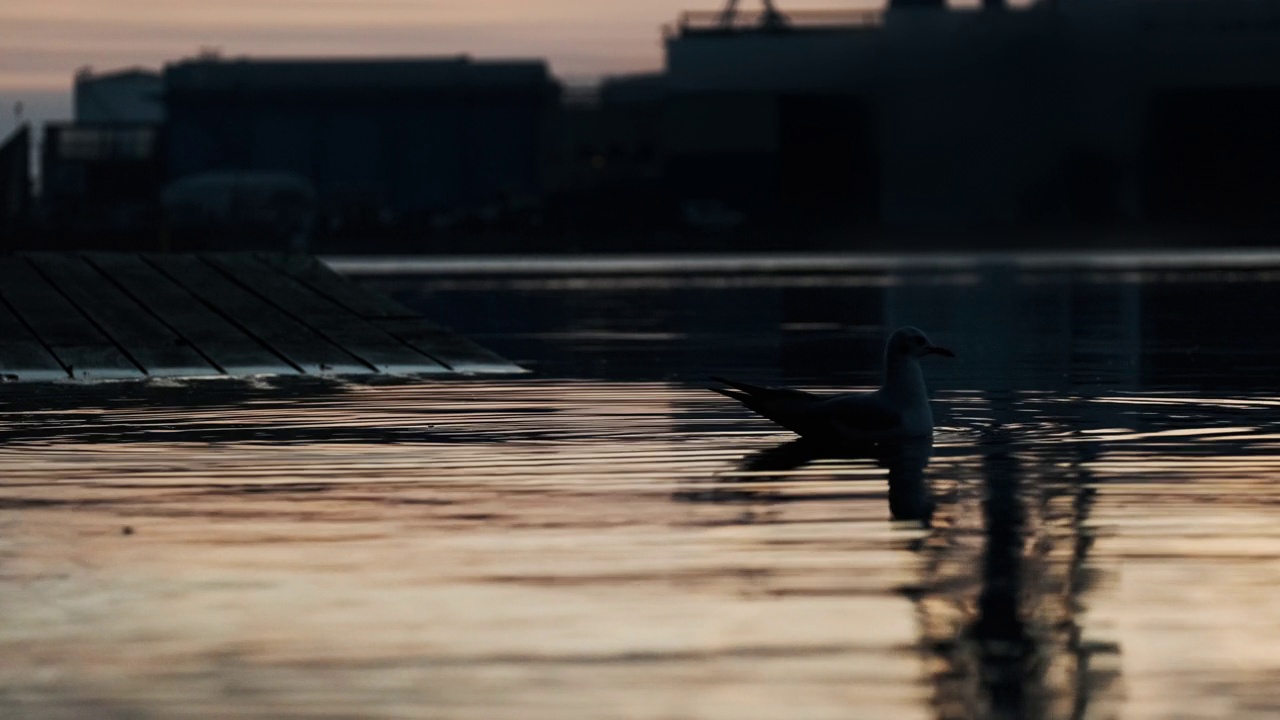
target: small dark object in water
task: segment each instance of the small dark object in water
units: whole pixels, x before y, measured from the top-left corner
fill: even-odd
[[[134,534],[134,530],[131,526],[127,525],[122,527],[121,534],[126,536]]]

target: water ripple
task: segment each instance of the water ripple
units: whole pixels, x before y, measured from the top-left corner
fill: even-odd
[[[889,523],[884,469],[869,461],[830,458],[788,470],[748,470],[743,459],[786,440],[789,435],[698,387],[673,382],[521,381],[167,384],[151,390],[75,387],[64,397],[6,388],[0,407],[0,571],[5,578],[0,651],[29,662],[0,666],[0,687],[34,700],[0,700],[32,717],[54,717],[71,704],[91,714],[216,716],[326,713],[329,686],[378,716],[444,703],[448,717],[581,716],[577,702],[631,708],[636,716],[711,716],[685,709],[728,696],[736,717],[844,717],[854,697],[869,717],[1075,716],[1080,706],[1169,708],[1163,697],[1202,697],[1206,682],[1250,685],[1229,667],[1280,668],[1280,617],[1269,592],[1280,582],[1280,433],[1271,396],[953,391],[938,396],[940,430],[928,472],[938,503],[931,528]],[[1016,590],[1016,614],[1002,613],[1002,582]],[[1205,672],[1199,685],[1184,682],[1188,664]]]

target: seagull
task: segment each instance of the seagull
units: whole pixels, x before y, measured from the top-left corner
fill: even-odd
[[[831,395],[819,395],[799,390],[763,387],[717,377],[711,379],[729,386],[712,390],[739,401],[748,408],[803,437],[821,441],[862,443],[932,437],[933,420],[919,360],[931,354],[954,358],[953,351],[933,344],[922,331],[913,327],[903,327],[894,332],[887,341],[884,353],[885,377],[880,388],[872,392]]]

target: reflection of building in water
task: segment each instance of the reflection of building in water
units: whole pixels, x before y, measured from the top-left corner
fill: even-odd
[[[995,262],[953,271],[923,270],[885,289],[885,326],[916,325],[926,329],[935,340],[957,351],[961,362],[935,364],[930,370],[933,386],[957,389],[982,387],[991,390],[1038,390],[1083,386],[1138,387],[1142,379],[1143,286],[1115,274],[1099,275],[1074,271],[1066,265],[1032,270],[1009,262]]]
[[[1280,141],[1267,129],[1280,122],[1280,5],[1264,0],[1185,0],[1047,1],[1017,9],[986,1],[982,10],[951,10],[928,0],[895,0],[884,13],[845,14],[782,12],[785,24],[765,14],[689,13],[670,31],[667,41],[669,167],[685,193],[712,193],[745,208],[765,202],[787,211],[835,211],[903,226],[1000,225],[1023,221],[1111,221],[1127,219],[1229,222],[1280,221],[1273,198],[1280,189]]]

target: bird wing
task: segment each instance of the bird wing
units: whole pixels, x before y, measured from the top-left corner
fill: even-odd
[[[817,439],[856,440],[870,440],[893,435],[901,430],[904,424],[903,414],[888,403],[876,392],[824,396],[793,389],[764,387],[717,377],[713,379],[732,388],[712,388],[717,392],[737,400],[751,410],[800,435]]]
[[[871,435],[894,432],[902,427],[904,419],[902,413],[892,407],[876,392],[838,395],[823,402],[822,411],[829,421],[847,433]]]
[[[715,381],[729,385],[733,389],[715,388],[711,390],[737,400],[750,409],[784,427],[802,435],[813,433],[821,422],[818,410],[826,398],[815,394],[793,389],[764,387],[712,376]]]
[[[788,388],[774,388],[755,385],[714,376],[710,380],[728,385],[735,390],[728,390],[721,388],[712,388],[713,391],[741,400],[742,395],[758,401],[789,402],[805,402],[822,401],[822,396],[807,392]]]

